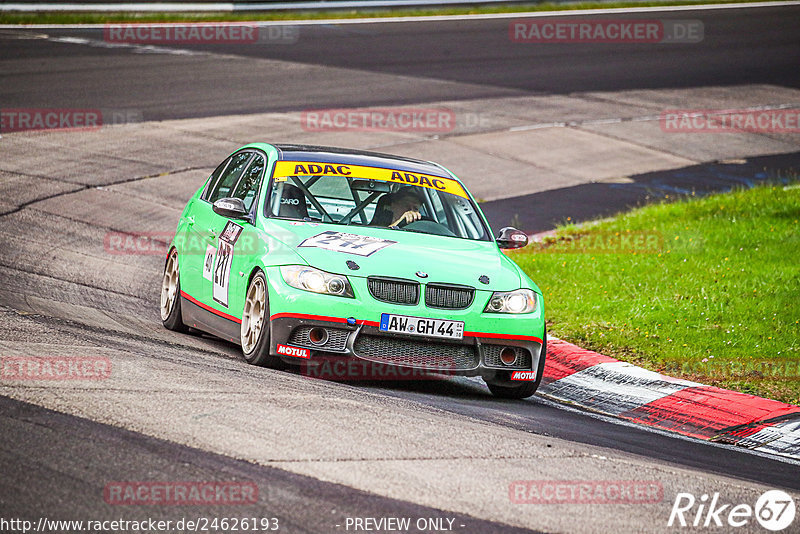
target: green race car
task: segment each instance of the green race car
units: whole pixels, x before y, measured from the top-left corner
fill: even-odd
[[[540,382],[547,352],[542,291],[500,250],[523,247],[528,236],[512,228],[503,228],[496,240],[475,201],[457,177],[438,164],[383,154],[333,148],[255,143],[242,147],[221,163],[185,206],[166,259],[160,308],[163,325],[172,330],[198,329],[241,345],[247,362],[277,369],[293,363],[310,368],[321,362],[369,362],[405,372],[395,376],[418,378],[444,374],[481,376],[496,396],[515,399],[532,396]],[[344,364],[337,369],[351,370],[356,367]]]

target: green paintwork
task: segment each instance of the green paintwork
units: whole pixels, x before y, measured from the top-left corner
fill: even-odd
[[[381,312],[465,321],[465,331],[541,337],[544,332],[544,305],[540,289],[493,242],[431,235],[379,227],[349,226],[284,220],[264,217],[264,205],[273,168],[279,152],[271,145],[257,143],[245,146],[263,152],[267,159],[263,183],[258,194],[255,225],[242,220],[233,221],[244,228],[235,245],[231,263],[227,307],[212,298],[212,281],[203,277],[203,265],[207,247],[219,247],[219,235],[230,220],[215,213],[210,203],[200,198],[206,186],[200,187],[188,202],[181,216],[173,243],[179,254],[181,290],[206,306],[241,320],[245,294],[250,278],[258,270],[264,271],[268,281],[270,314],[311,314],[380,322]],[[427,309],[423,301],[415,306],[386,304],[373,299],[367,290],[366,277],[372,275],[414,279],[423,282],[443,282],[476,287],[476,296],[472,305],[466,310]],[[278,267],[292,264],[313,266],[326,271],[347,276],[355,294],[355,299],[313,293],[288,286],[283,280]],[[397,242],[365,257],[317,248],[297,248],[302,241],[328,230],[388,239]],[[538,294],[538,307],[533,313],[517,315],[482,313],[493,291],[507,291],[528,287]],[[347,267],[346,260],[354,260],[361,268],[354,271]],[[477,281],[482,274],[491,278],[488,286]],[[424,271],[429,276],[423,280],[416,276],[417,271]]]

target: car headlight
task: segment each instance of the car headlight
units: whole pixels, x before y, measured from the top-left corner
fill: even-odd
[[[507,292],[494,292],[487,305],[484,312],[493,313],[503,313],[518,314],[531,313],[536,309],[537,301],[536,295],[531,289],[518,289],[518,290]]]
[[[324,294],[353,298],[354,296],[348,280],[345,276],[326,272],[309,266],[290,265],[280,267],[282,276],[286,283],[293,287],[303,290]]]

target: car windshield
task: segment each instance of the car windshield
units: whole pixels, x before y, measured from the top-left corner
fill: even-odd
[[[307,176],[280,176],[276,170],[266,208],[267,216],[288,219],[323,222],[341,225],[386,227],[396,230],[476,240],[491,240],[477,209],[460,184],[454,180],[432,176],[394,172],[391,176],[405,177],[405,180],[390,181],[386,179],[359,178],[354,170],[350,176],[311,175]],[[409,184],[413,179],[423,184]]]

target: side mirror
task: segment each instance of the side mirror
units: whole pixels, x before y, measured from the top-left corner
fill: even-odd
[[[497,239],[498,246],[502,249],[515,249],[525,247],[528,243],[528,236],[523,232],[512,227],[505,227],[500,230],[500,233]]]
[[[249,213],[241,199],[230,197],[220,199],[213,203],[213,211],[218,214],[227,218],[238,219],[245,219],[249,217]]]

